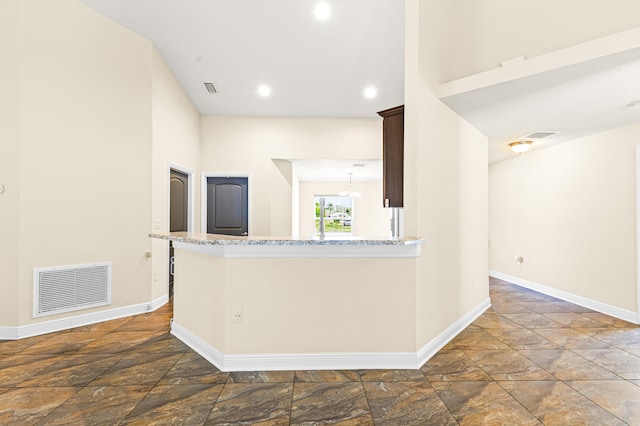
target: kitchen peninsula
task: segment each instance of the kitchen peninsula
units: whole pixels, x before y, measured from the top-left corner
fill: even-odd
[[[221,235],[177,232],[164,234],[149,234],[154,238],[172,240],[175,251],[174,312],[172,333],[223,371],[317,369],[402,368],[419,368],[416,343],[416,259],[420,254],[423,240],[419,238],[360,238],[240,237]]]

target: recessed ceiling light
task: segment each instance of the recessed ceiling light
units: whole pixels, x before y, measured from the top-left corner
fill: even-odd
[[[267,97],[270,96],[271,92],[271,88],[268,86],[263,84],[258,87],[258,94],[263,97]]]
[[[319,20],[325,20],[329,18],[331,10],[328,4],[323,2],[317,4],[314,10],[315,17]]]
[[[368,87],[364,90],[364,94],[365,98],[370,99],[375,98],[377,95],[377,89],[373,87]]]

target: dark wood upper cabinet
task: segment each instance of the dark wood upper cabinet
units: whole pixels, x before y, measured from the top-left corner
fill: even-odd
[[[404,105],[377,112],[383,119],[383,207],[403,207],[403,181],[404,159]]]

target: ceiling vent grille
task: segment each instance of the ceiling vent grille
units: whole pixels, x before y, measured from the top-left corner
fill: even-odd
[[[522,136],[518,139],[540,139],[545,138],[559,133],[561,132],[555,131],[535,131],[535,132]]]
[[[204,85],[208,92],[212,94],[214,94],[218,93],[218,91],[214,84],[210,82],[205,82]]]
[[[111,262],[86,265],[66,266],[34,269],[34,299],[33,316],[38,317],[107,305],[111,304]]]

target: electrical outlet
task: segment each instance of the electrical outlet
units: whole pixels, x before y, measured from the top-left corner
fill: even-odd
[[[242,308],[234,308],[233,311],[233,322],[236,323],[242,323],[243,321],[243,313]]]

